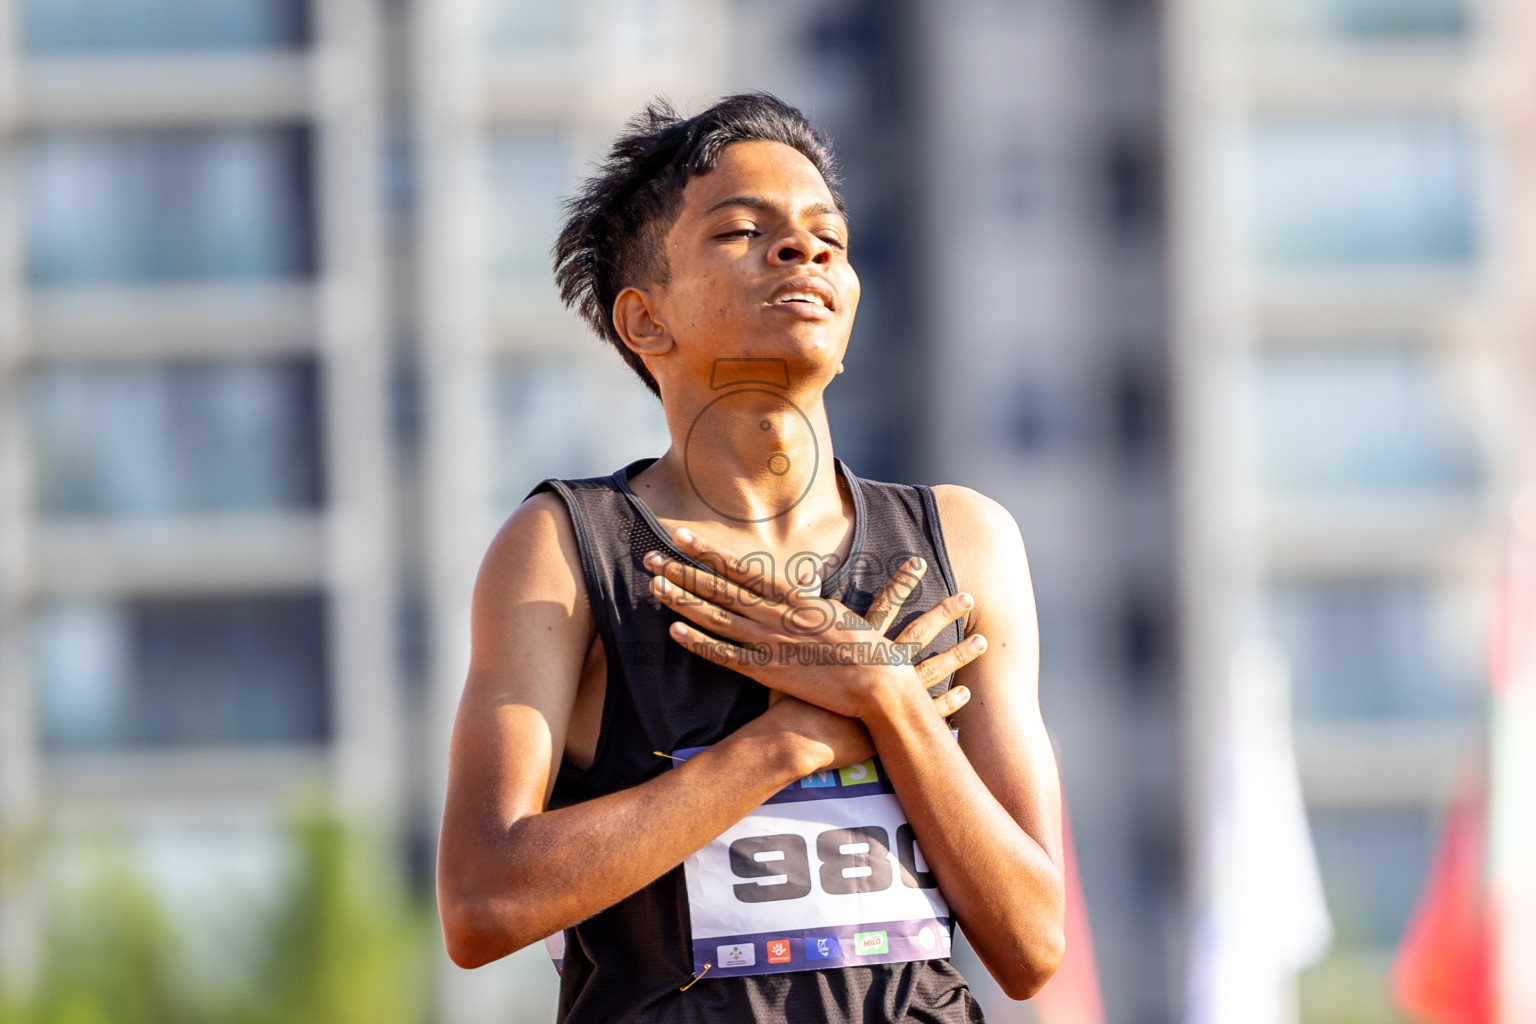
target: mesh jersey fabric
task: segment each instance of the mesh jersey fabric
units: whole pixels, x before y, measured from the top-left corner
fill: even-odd
[[[668,762],[652,753],[713,744],[766,710],[769,692],[762,685],[688,652],[668,636],[667,628],[681,617],[652,598],[642,557],[657,549],[694,566],[700,565],[680,551],[628,481],[655,460],[646,458],[604,477],[544,481],[529,494],[552,490],[562,498],[572,518],[585,582],[608,665],[600,730],[592,764],[584,770],[562,763],[550,806],[563,807],[638,785],[666,770]],[[753,976],[708,977],[681,991],[693,978],[689,905],[681,865],[620,902],[567,930],[558,1015],[559,1024],[691,1024],[771,1021],[792,1024],[912,1021],[928,1024],[970,1024],[984,1020],[964,979],[947,959]],[[891,636],[956,590],[932,493],[928,487],[863,481],[835,460],[855,510],[850,556],[824,580],[822,593],[862,614],[898,566],[915,553],[930,567],[903,607]],[[963,640],[960,623],[952,623],[923,650],[921,658],[944,650]],[[951,676],[929,689],[934,696],[950,687]]]

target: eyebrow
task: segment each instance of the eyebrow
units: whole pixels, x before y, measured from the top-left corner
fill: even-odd
[[[761,196],[749,195],[737,195],[720,201],[704,212],[705,217],[721,209],[732,206],[740,206],[755,210],[774,211],[780,209],[775,203]],[[832,215],[843,218],[841,211],[826,203],[818,201],[801,208],[801,216]]]

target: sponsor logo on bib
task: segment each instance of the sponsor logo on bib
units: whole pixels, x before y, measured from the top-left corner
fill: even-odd
[[[788,963],[791,959],[791,948],[788,939],[771,939],[765,943],[767,963]]]
[[[717,958],[721,968],[746,967],[755,965],[755,946],[750,943],[717,946]]]
[[[842,958],[842,953],[839,938],[835,936],[808,936],[805,940],[805,954],[807,960]]]
[[[881,779],[879,772],[875,765],[873,758],[837,770],[843,786],[852,786],[879,783]]]
[[[862,956],[884,954],[889,952],[888,934],[885,930],[880,931],[860,932],[855,934],[855,954]]]

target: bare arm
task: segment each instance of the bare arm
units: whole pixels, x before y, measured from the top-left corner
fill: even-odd
[[[1056,763],[1037,705],[1038,637],[1033,596],[1023,544],[1011,516],[993,501],[961,487],[935,489],[958,587],[975,598],[967,643],[984,637],[988,656],[963,667],[955,677],[972,691],[972,703],[955,715],[961,747],[939,742],[944,728],[913,689],[893,686],[880,692],[871,713],[864,717],[929,863],[975,950],[1004,990],[1014,998],[1028,998],[1052,975],[1062,958],[1065,905],[1061,847],[1060,797]]]
[[[544,811],[563,752],[582,663],[595,630],[570,519],[558,497],[543,493],[523,504],[492,543],[477,581],[473,608],[471,665],[451,740],[448,789],[438,855],[438,900],[449,956],[463,968],[490,962],[604,909],[668,871],[794,779],[830,764],[846,764],[868,756],[872,744],[860,723],[795,700],[780,700],[769,711],[701,754],[639,786],[560,810]],[[741,780],[726,792],[711,783],[722,776]],[[940,705],[944,714],[963,703],[963,694]]]
[[[699,628],[675,626],[674,637],[703,656],[732,665],[770,687],[862,721],[869,731],[940,887],[984,963],[1010,997],[1027,999],[1055,972],[1063,952],[1064,888],[1061,852],[1059,787],[1055,762],[1037,706],[1038,638],[1027,562],[1018,529],[1002,506],[966,488],[936,488],[961,596],[973,598],[971,656],[984,648],[989,655],[960,669],[956,682],[970,688],[974,702],[957,718],[962,744],[950,743],[947,726],[926,697],[924,679],[909,666],[805,666],[797,658],[753,662],[740,647],[716,643]],[[768,601],[745,601],[743,591],[754,588],[730,555],[683,531],[676,540],[693,555],[720,567],[726,578],[687,570],[679,562],[659,560],[647,564],[658,576],[652,592],[699,626],[744,645],[767,645],[770,651],[805,643],[854,644],[880,642],[879,622],[858,630],[830,624],[807,640],[805,630],[786,631],[784,621],[842,623],[841,606],[815,597],[816,588],[775,588]]]

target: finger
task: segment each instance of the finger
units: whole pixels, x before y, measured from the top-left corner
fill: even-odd
[[[906,561],[893,575],[871,604],[864,617],[875,630],[883,634],[895,618],[906,601],[918,586],[926,569],[926,561],[914,555]]]
[[[940,717],[946,718],[953,714],[966,704],[970,698],[970,692],[966,686],[954,686],[933,699],[933,707]]]
[[[672,624],[668,632],[671,638],[698,656],[715,663],[749,675],[763,664],[762,652],[717,639],[688,624],[678,622]]]
[[[734,610],[766,629],[776,629],[793,636],[802,637],[823,635],[843,622],[844,605],[818,597],[808,597],[786,602],[775,602],[764,599],[734,583],[701,569],[653,553],[645,558],[646,568],[664,578],[681,592],[671,594],[674,607],[681,611],[684,607],[701,602]]]
[[[786,562],[784,579],[789,582],[788,591],[789,596],[804,599],[814,599],[820,597],[823,581],[822,572],[829,566],[835,566],[835,560],[831,558],[821,558],[811,552],[799,552]]]
[[[770,603],[797,605],[819,600],[821,584],[821,564],[827,561],[807,552],[793,558],[785,568],[785,580],[777,578],[772,569],[773,559],[765,554],[741,557],[684,529],[679,529],[674,536],[675,543],[689,555],[734,584]]]
[[[986,638],[979,634],[974,634],[964,642],[956,645],[922,662],[915,667],[923,686],[928,687],[980,657],[986,650]]]
[[[743,558],[698,536],[685,528],[681,528],[674,532],[674,540],[680,549],[695,559],[708,565],[726,579],[762,599],[778,602],[787,602],[792,596],[791,588],[779,580],[771,569],[771,560],[754,556]]]
[[[715,634],[746,643],[760,642],[763,638],[763,629],[756,621],[737,614],[720,605],[701,600],[681,590],[662,575],[651,579],[651,593],[661,602],[691,621]]]
[[[974,599],[967,593],[962,592],[948,597],[910,623],[897,638],[897,642],[917,644],[917,650],[925,647],[948,625],[966,615],[974,605]]]
[[[750,613],[749,609],[764,606],[766,602],[761,596],[708,570],[663,557],[659,552],[652,552],[643,560],[647,570],[666,580],[682,592],[673,595],[674,606],[679,607],[694,601],[702,601],[723,607]]]

